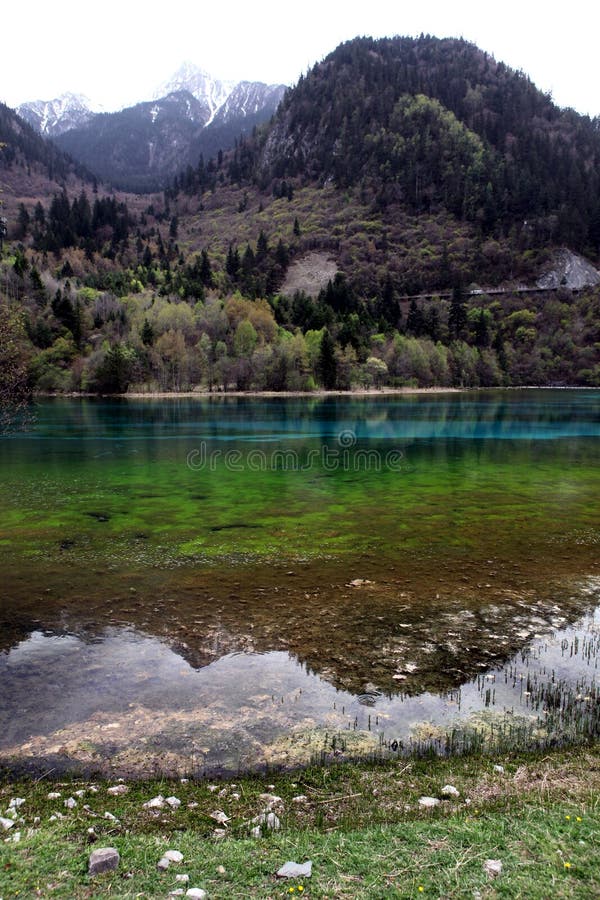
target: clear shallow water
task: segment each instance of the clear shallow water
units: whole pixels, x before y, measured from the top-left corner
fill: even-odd
[[[34,761],[54,758],[100,768],[111,757],[123,770],[207,770],[303,761],[322,750],[339,753],[339,734],[348,753],[385,749],[394,741],[442,740],[441,732],[467,722],[487,738],[505,712],[545,740],[555,726],[556,687],[569,708],[559,727],[586,729],[593,718],[600,488],[600,393],[595,391],[525,391],[368,398],[209,399],[157,401],[50,401],[40,405],[33,431],[0,439],[0,562],[2,566],[0,653],[0,759]],[[523,654],[536,682],[528,692],[513,678]],[[578,643],[566,660],[561,642]]]

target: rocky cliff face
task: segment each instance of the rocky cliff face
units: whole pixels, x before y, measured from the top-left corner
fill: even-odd
[[[548,289],[554,289],[562,287],[572,290],[579,290],[583,288],[600,284],[600,272],[588,260],[564,247],[555,254],[551,268],[540,277],[537,282],[538,287]]]

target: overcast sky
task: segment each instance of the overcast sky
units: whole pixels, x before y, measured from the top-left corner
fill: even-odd
[[[502,61],[528,74],[539,88],[551,92],[556,103],[592,115],[600,114],[597,67],[599,13],[591,0],[574,0],[560,6],[538,0],[504,0],[496,3],[459,0],[300,0],[294,3],[271,0],[198,0],[192,3],[175,0],[105,0],[101,3],[86,3],[81,0],[30,0],[29,4],[3,3],[0,49],[0,99],[12,107],[32,99],[51,99],[66,91],[84,94],[108,110],[151,98],[156,87],[169,78],[184,60],[192,61],[218,78],[293,84],[299,75],[345,40],[361,35],[379,36],[433,34],[439,37],[463,36]]]

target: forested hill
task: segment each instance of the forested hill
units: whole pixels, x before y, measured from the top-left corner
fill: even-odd
[[[263,183],[273,178],[333,179],[339,187],[358,185],[375,194],[380,205],[398,201],[417,213],[441,206],[458,217],[477,223],[485,232],[508,232],[526,219],[544,240],[567,243],[573,248],[597,252],[600,244],[600,122],[559,108],[523,74],[507,67],[470,43],[458,39],[396,38],[377,40],[363,37],[343,44],[312,69],[285,97],[270,131],[264,136],[256,169]]]

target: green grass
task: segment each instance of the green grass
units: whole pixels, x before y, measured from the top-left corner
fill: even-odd
[[[12,781],[6,775],[0,787],[0,808],[3,814],[12,797],[26,798],[19,810],[24,820],[5,834],[21,829],[21,842],[0,843],[0,897],[104,898],[165,897],[178,886],[174,875],[187,872],[190,886],[204,887],[211,898],[300,896],[320,898],[511,897],[532,900],[600,896],[600,860],[596,851],[600,832],[600,745],[543,756],[513,755],[500,759],[473,756],[459,759],[404,760],[385,764],[350,764],[220,782],[212,792],[207,782],[135,782],[123,798],[107,795],[107,782],[97,782],[98,793],[90,792],[90,782]],[[250,820],[264,809],[263,791],[281,796],[283,802],[275,807],[282,827],[257,839],[249,837]],[[115,846],[122,856],[118,872],[89,879],[86,864],[92,847]],[[286,860],[307,861],[313,862],[312,878],[280,882],[274,874]],[[439,796],[443,785],[451,783],[461,792],[458,800],[444,801],[431,813],[420,809],[417,799],[423,795]],[[141,804],[159,793],[177,796],[182,802],[179,810],[146,811]],[[181,850],[185,861],[160,874],[155,865],[166,848]],[[210,813],[220,808],[230,817],[225,836],[218,838]],[[501,876],[492,879],[484,870],[485,859],[502,860]],[[65,809],[63,800],[85,789],[74,810]],[[88,843],[88,828],[95,827],[97,842]],[[60,800],[47,800],[48,791],[61,791]],[[106,810],[119,818],[119,823],[103,818]],[[301,793],[308,799],[300,804],[292,800]],[[65,818],[49,821],[54,812],[61,812]],[[505,773],[493,771],[499,761]]]

